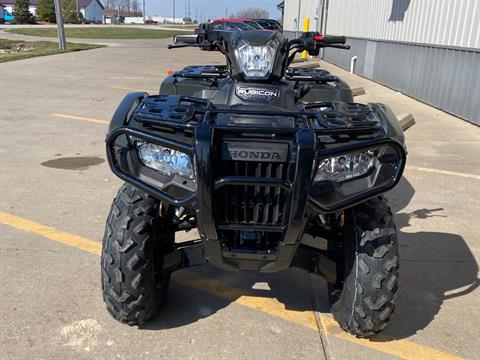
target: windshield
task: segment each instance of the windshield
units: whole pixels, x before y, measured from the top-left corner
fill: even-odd
[[[241,22],[218,22],[213,24],[213,29],[216,30],[234,31],[239,30],[245,31],[250,30],[252,30],[251,26]]]
[[[277,22],[273,20],[268,20],[260,19],[262,20],[256,19],[258,20],[254,20],[263,27],[269,29],[273,29],[277,30],[281,29],[281,28]]]
[[[245,23],[249,25],[254,29],[259,30],[264,28],[255,21],[251,20],[252,21],[245,21]]]
[[[225,23],[225,30],[242,30],[244,31],[251,30],[251,27],[248,25],[243,23],[237,22],[229,22]]]

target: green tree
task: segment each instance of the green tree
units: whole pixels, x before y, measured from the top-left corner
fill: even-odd
[[[268,18],[269,14],[267,10],[257,8],[249,7],[248,9],[242,10],[237,12],[235,16],[235,17],[240,18],[250,18],[255,19]]]
[[[65,23],[78,23],[77,19],[76,4],[73,0],[62,0],[62,11],[63,19]]]
[[[37,14],[38,19],[42,21],[46,21],[52,23],[56,23],[56,18],[54,0],[40,0],[37,6],[36,14]]]
[[[30,13],[29,8],[29,0],[16,0],[13,10],[13,14],[15,17],[16,22],[20,24],[30,24],[35,22],[35,19],[32,13]]]
[[[56,19],[55,8],[54,0],[40,0],[37,7],[37,15],[39,19],[43,21],[47,21],[51,23],[56,23]],[[73,0],[62,0],[62,11],[63,19],[65,23],[77,23],[76,5]],[[79,13],[79,20],[83,20],[83,17],[81,13]]]

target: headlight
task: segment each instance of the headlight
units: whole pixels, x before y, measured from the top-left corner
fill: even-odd
[[[267,78],[272,70],[276,52],[279,45],[278,41],[274,40],[262,46],[254,46],[249,44],[242,39],[237,45],[235,52],[237,63],[246,78],[258,79]]]
[[[363,147],[329,155],[324,155],[320,160],[310,190],[310,200],[314,208],[320,211],[334,211],[346,208],[378,194],[384,193],[397,184],[401,177],[406,160],[406,156],[403,146],[394,140],[388,140]]]
[[[368,173],[374,166],[379,151],[377,150],[364,150],[356,152],[352,152],[325,158],[321,162],[317,170],[314,181],[321,181],[325,180],[329,181],[340,182],[362,176]]]
[[[157,170],[166,175],[178,174],[188,178],[194,178],[193,166],[189,155],[185,153],[150,143],[144,142],[137,142],[137,147],[139,158],[144,165],[150,168]]]

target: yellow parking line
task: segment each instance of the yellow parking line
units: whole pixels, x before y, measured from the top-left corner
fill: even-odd
[[[175,281],[187,286],[195,288],[212,294],[232,302],[254,309],[261,311],[280,318],[312,329],[318,331],[318,327],[314,313],[311,311],[299,311],[286,309],[284,304],[275,299],[250,295],[244,290],[239,289],[225,283],[212,279],[199,276],[190,272],[182,271],[176,273],[174,277]]]
[[[315,315],[312,311],[298,311],[286,309],[284,304],[275,299],[250,295],[242,290],[216,280],[205,278],[189,272],[181,271],[176,273],[175,280],[180,283],[212,294],[230,301],[306,327],[318,331]],[[344,332],[333,319],[326,316],[319,316],[326,334],[378,351],[405,359],[433,359],[437,360],[460,359],[460,357],[405,340],[390,339],[380,335],[377,341],[359,339]],[[45,238],[89,252],[97,255],[101,255],[101,243],[49,227],[23,218],[0,211],[0,223],[25,231],[39,235]]]
[[[159,90],[145,89],[136,88],[126,87],[116,86],[112,86],[112,88],[116,89],[125,90],[133,91],[144,92],[151,93],[155,93]]]
[[[311,311],[299,311],[286,309],[284,304],[273,298],[245,295],[245,291],[224,283],[211,279],[202,277],[189,272],[177,272],[174,278],[176,282],[207,292],[230,301],[268,314],[306,327],[318,332],[318,327],[314,313]],[[338,324],[333,318],[322,315],[320,315],[320,320],[324,331],[327,336],[333,336],[352,343],[404,359],[421,359],[444,360],[463,359],[460,357],[405,340],[397,340],[381,335],[377,336],[377,341],[356,338],[342,330]]]
[[[0,223],[2,223],[21,230],[26,231],[63,244],[68,245],[96,255],[101,255],[101,244],[98,242],[62,231],[13,215],[0,211]]]
[[[409,359],[416,360],[420,359],[425,360],[458,360],[463,358],[458,356],[405,340],[397,340],[386,336],[378,335],[372,340],[362,339],[357,338],[347,333],[341,329],[336,321],[331,318],[322,315],[320,318],[326,334],[352,343],[404,359]]]
[[[480,180],[480,175],[471,174],[458,172],[444,170],[438,169],[413,166],[409,165],[405,167],[409,170],[413,170],[425,172],[435,173],[445,175],[457,176],[461,177],[470,178],[478,180]]]
[[[66,114],[58,113],[51,113],[52,116],[64,119],[74,120],[88,122],[103,124],[109,124],[109,121],[105,120],[98,119],[85,117],[78,116]]]

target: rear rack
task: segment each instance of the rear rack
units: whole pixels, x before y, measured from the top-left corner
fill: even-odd
[[[289,67],[286,72],[285,77],[286,80],[299,82],[302,81],[306,81],[319,83],[336,82],[340,82],[340,79],[336,76],[333,75],[329,72],[325,70],[319,69],[304,68],[298,67],[299,68]]]
[[[176,72],[171,76],[175,77],[179,77],[197,79],[222,79],[228,77],[228,71],[226,65],[207,65],[203,66],[189,66],[182,69]]]

